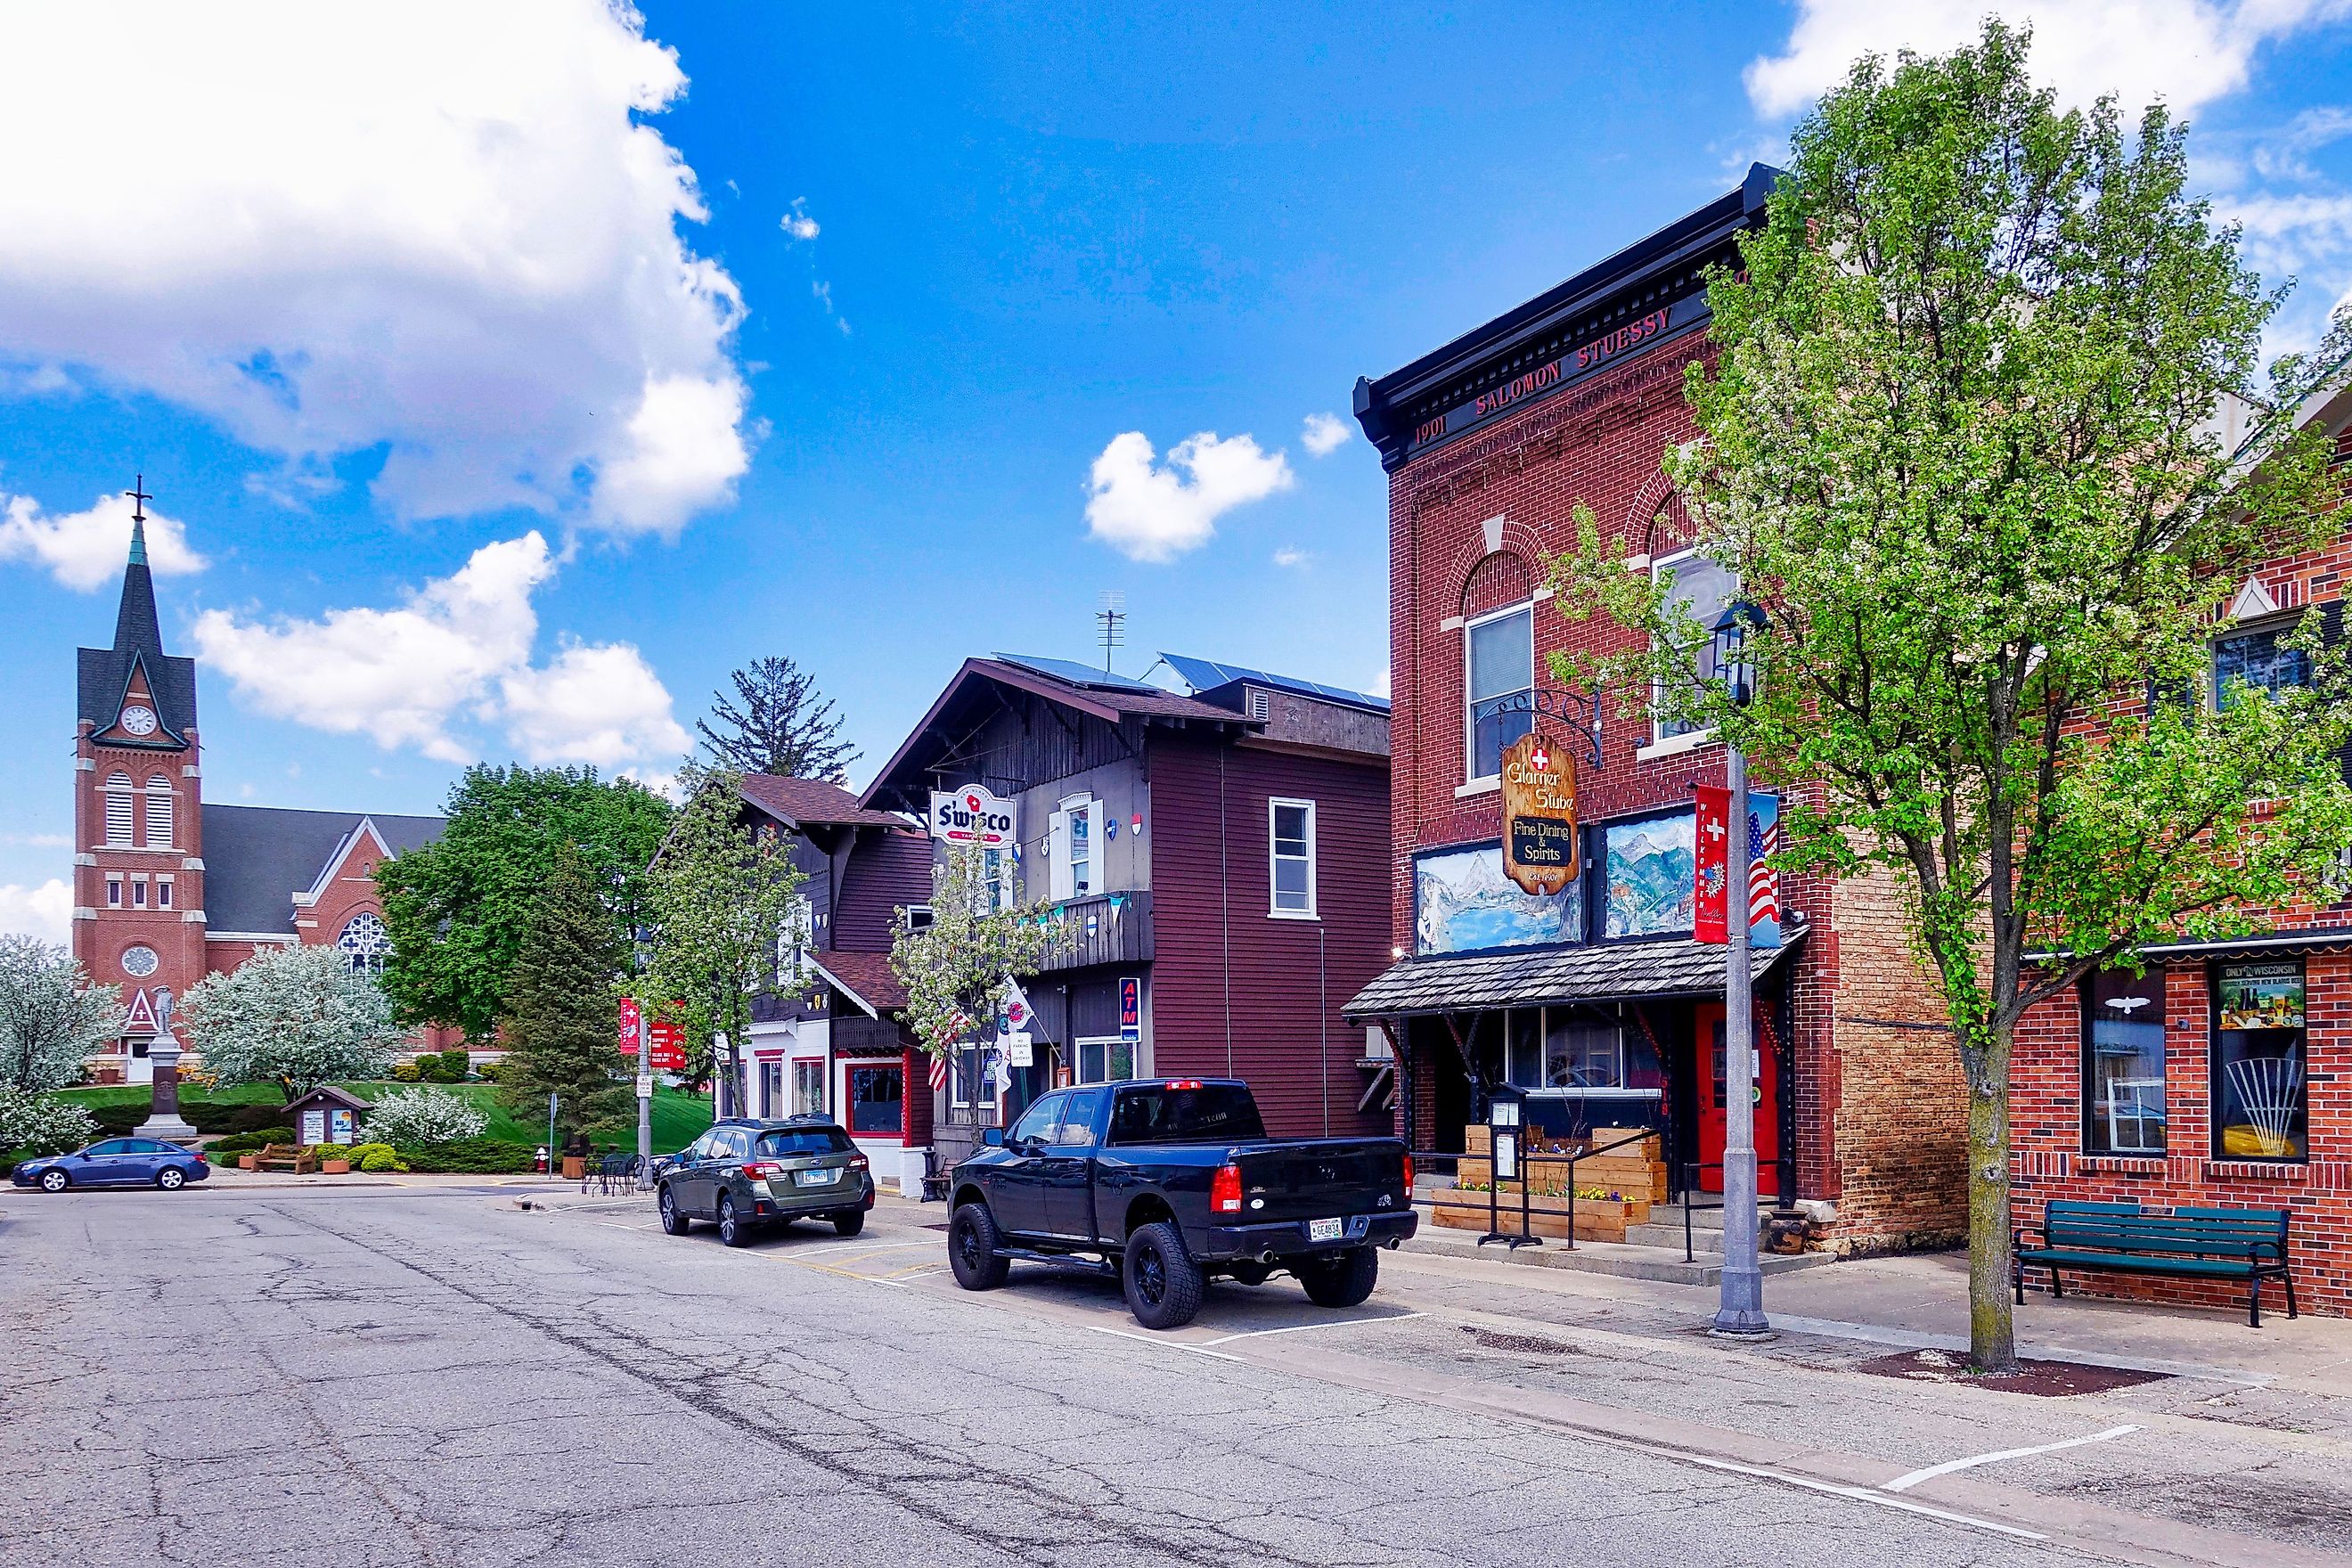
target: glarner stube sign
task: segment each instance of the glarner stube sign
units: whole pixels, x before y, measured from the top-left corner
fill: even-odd
[[[1504,869],[1510,879],[1528,894],[1549,896],[1558,893],[1579,875],[1579,841],[1575,775],[1572,756],[1532,731],[1510,746],[1502,758],[1501,790],[1504,822]]]

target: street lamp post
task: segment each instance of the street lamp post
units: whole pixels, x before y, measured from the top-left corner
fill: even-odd
[[[1726,863],[1725,1085],[1726,1136],[1723,1160],[1724,1260],[1719,1283],[1719,1305],[1710,1331],[1720,1337],[1756,1338],[1771,1332],[1763,1307],[1759,1242],[1759,1173],[1754,1135],[1754,1085],[1758,1080],[1754,1051],[1748,900],[1749,858],[1747,761],[1738,745],[1727,744],[1727,782],[1730,803]],[[1734,702],[1744,708],[1752,694],[1753,662],[1745,642],[1748,633],[1765,623],[1761,609],[1743,600],[1728,605],[1714,629],[1715,661]]]

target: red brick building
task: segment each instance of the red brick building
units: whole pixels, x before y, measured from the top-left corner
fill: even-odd
[[[175,998],[209,973],[231,971],[266,945],[339,945],[355,966],[380,968],[389,948],[372,876],[378,861],[438,837],[441,818],[222,805],[204,803],[194,660],[163,652],[142,522],[135,521],[112,647],[78,649],[72,952],[95,980],[122,986],[127,1007],[122,1034],[93,1065],[100,1076],[145,1080],[147,1041],[168,1018]]]
[[[2145,975],[2107,973],[2032,1011],[2021,1030],[2011,1076],[2015,1206],[2020,1222],[2036,1221],[2049,1198],[2137,1203],[2145,1207],[2252,1207],[2290,1211],[2289,1256],[2302,1310],[2352,1314],[2352,900],[2268,910],[2263,934],[2236,941],[2168,943],[2147,950]],[[2220,584],[2210,678],[2200,700],[2217,701],[2231,678],[2270,688],[2308,678],[2308,661],[2283,642],[2306,615],[2319,615],[2326,637],[2340,642],[2352,539],[2323,551],[2271,559],[2241,582]],[[2066,1289],[2242,1305],[2246,1287],[2090,1274],[2068,1276]],[[2307,416],[2336,438],[2339,461],[2352,461],[2352,390],[2317,402]]]
[[[1528,1121],[1556,1134],[1635,1124],[1657,1128],[1681,1179],[1717,1187],[1724,1138],[1723,947],[1692,940],[1694,785],[1723,782],[1723,752],[1707,732],[1679,732],[1653,720],[1648,693],[1559,690],[1546,659],[1561,647],[1603,648],[1629,635],[1604,621],[1574,625],[1550,609],[1544,560],[1572,544],[1572,509],[1587,506],[1634,570],[1669,572],[1702,622],[1710,622],[1738,585],[1692,549],[1693,528],[1660,464],[1665,450],[1695,435],[1683,395],[1685,366],[1706,353],[1705,267],[1734,260],[1738,234],[1760,222],[1773,172],[1758,165],[1740,187],[1387,376],[1358,383],[1354,412],[1389,471],[1393,712],[1391,841],[1392,966],[1347,1004],[1346,1016],[1381,1027],[1398,1046],[1412,1146],[1430,1154],[1457,1152],[1497,1085],[1526,1090]],[[1759,1079],[1752,1088],[1764,1192],[1807,1204],[1822,1231],[1849,1247],[1900,1246],[1963,1230],[1965,1100],[1952,1048],[1903,942],[1891,886],[1784,878],[1780,900],[1786,945],[1756,953]],[[1501,875],[1500,753],[1531,729],[1578,763],[1582,873],[1557,896],[1527,895]]]

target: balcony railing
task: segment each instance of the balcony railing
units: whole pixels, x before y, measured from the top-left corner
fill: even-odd
[[[1151,895],[1148,889],[1092,895],[1045,906],[1045,915],[1055,926],[1056,935],[1052,952],[1039,968],[1039,973],[1055,973],[1096,965],[1149,963],[1154,955]]]

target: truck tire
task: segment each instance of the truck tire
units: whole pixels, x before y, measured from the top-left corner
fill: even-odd
[[[994,1254],[1003,1245],[1003,1237],[989,1209],[982,1203],[969,1203],[957,1209],[950,1222],[949,1243],[950,1268],[960,1286],[969,1290],[988,1290],[1003,1286],[1009,1273],[1009,1261]]]
[[[1156,1331],[1175,1329],[1189,1323],[1197,1314],[1202,1300],[1205,1277],[1191,1255],[1176,1225],[1164,1221],[1147,1224],[1131,1234],[1126,1246],[1122,1280],[1130,1313],[1142,1327]]]
[[[1335,1309],[1353,1307],[1366,1300],[1376,1286],[1379,1266],[1377,1249],[1370,1246],[1349,1249],[1328,1260],[1296,1269],[1310,1300],[1321,1307]]]

